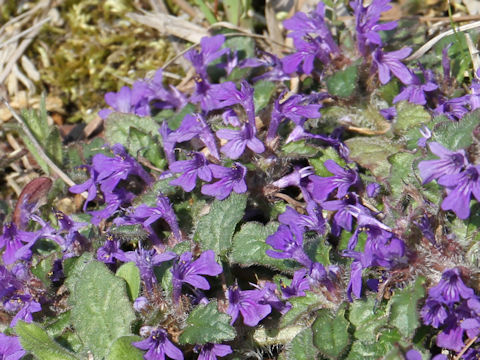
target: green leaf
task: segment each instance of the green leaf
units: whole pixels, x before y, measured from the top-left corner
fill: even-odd
[[[44,173],[49,174],[50,174],[50,169],[46,162],[42,157],[38,155],[37,149],[32,143],[28,137],[21,131],[19,134],[23,141],[29,152],[33,157]]]
[[[415,331],[420,324],[418,310],[418,301],[425,296],[425,290],[423,285],[426,280],[422,277],[418,277],[414,283],[407,287],[396,292],[389,302],[390,312],[390,324],[396,326],[402,335],[407,338],[413,337]]]
[[[271,257],[266,254],[266,250],[271,249],[271,246],[265,243],[266,238],[276,232],[279,223],[272,222],[264,226],[263,224],[255,222],[248,222],[241,227],[240,231],[236,233],[233,239],[233,245],[230,257],[231,262],[239,264],[243,266],[261,265],[271,267],[280,270],[292,270],[296,264],[295,262],[282,259],[276,259]]]
[[[158,132],[159,127],[158,123],[150,117],[142,117],[130,114],[118,113],[113,113],[108,116],[104,123],[105,129],[105,139],[111,144],[119,143],[125,146],[125,147],[132,156],[136,156],[140,145],[134,139],[133,143],[130,138],[130,134],[131,128],[135,128],[142,133],[158,139],[158,143],[162,143]]]
[[[275,91],[276,87],[274,82],[262,80],[255,83],[254,88],[254,94],[255,112],[257,113],[269,104],[271,98]]]
[[[183,107],[180,111],[168,119],[168,125],[171,130],[177,130],[180,126],[183,120],[186,115],[194,113],[196,110],[196,106],[190,103],[189,103]]]
[[[214,250],[217,256],[225,257],[227,253],[230,249],[232,244],[232,237],[238,222],[243,218],[244,212],[246,205],[247,198],[245,194],[239,194],[233,193],[226,199],[221,201],[215,200],[212,205],[209,213],[201,218],[198,222],[197,228],[194,235],[194,241],[198,242],[204,251],[209,249]]]
[[[380,306],[379,308],[375,308],[375,296],[370,296],[365,299],[359,299],[351,303],[349,314],[349,320],[355,328],[354,333],[354,338],[367,342],[375,342],[377,335],[379,332],[379,328],[386,325],[388,321],[388,317],[384,306]]]
[[[281,319],[279,325],[280,329],[293,324],[300,323],[302,318],[310,318],[312,312],[317,310],[325,305],[325,299],[322,297],[310,291],[305,292],[306,295],[301,297],[293,297],[288,300],[292,307]]]
[[[305,140],[300,140],[298,141],[294,141],[289,143],[282,146],[282,150],[285,154],[292,155],[298,155],[308,157],[312,157],[317,155],[319,151],[320,150],[316,147],[312,145],[306,143]]]
[[[316,359],[317,351],[313,344],[313,333],[311,328],[307,328],[300,332],[287,346],[287,360],[307,360]]]
[[[159,143],[159,135],[152,136],[152,135],[139,130],[135,127],[130,127],[127,147],[130,153],[135,156],[140,155],[144,156],[148,160],[154,165],[159,168],[163,168],[166,164],[166,161],[161,152],[158,145]]]
[[[50,278],[49,277],[49,273],[52,269],[53,264],[58,255],[56,254],[51,254],[45,258],[41,259],[38,264],[37,264],[31,268],[32,273],[38,278],[39,278],[46,287],[50,286],[51,282]]]
[[[15,327],[16,334],[20,337],[20,342],[22,346],[26,351],[31,352],[34,356],[40,360],[78,360],[79,358],[61,346],[48,336],[47,332],[38,325],[34,323],[26,323],[22,321],[18,321]]]
[[[448,149],[453,151],[454,150],[464,149],[471,145],[473,141],[472,137],[475,129],[480,123],[480,109],[478,109],[466,115],[458,122],[450,120],[444,117],[439,118],[445,120],[438,122],[435,126],[432,132],[432,140],[438,142]],[[439,121],[436,117],[434,120]]]
[[[45,151],[47,154],[56,164],[61,165],[63,164],[63,153],[62,140],[59,131],[57,127],[52,127],[49,132],[48,136],[45,140]]]
[[[107,355],[106,360],[143,360],[143,352],[131,344],[133,342],[137,342],[142,340],[142,338],[138,336],[124,336],[117,339],[113,344],[109,350],[108,357]]]
[[[217,21],[215,17],[215,16],[210,9],[205,3],[203,0],[195,0],[195,2],[200,9],[200,10],[203,14],[207,20],[210,24],[211,25],[216,23]]]
[[[314,167],[316,175],[324,177],[329,177],[333,175],[326,169],[324,165],[325,161],[330,159],[333,160],[342,167],[346,166],[345,161],[340,157],[335,149],[331,147],[329,147],[323,150],[322,149],[322,154],[318,157],[309,159],[310,164]]]
[[[65,260],[64,269],[64,273],[66,277],[65,285],[70,292],[70,297],[69,302],[73,303],[75,296],[75,284],[80,280],[83,271],[90,262],[93,261],[93,254],[89,252],[85,252],[79,257],[69,258]]]
[[[348,331],[349,324],[347,320],[344,318],[345,308],[342,306],[334,317],[329,309],[320,309],[317,313],[317,317],[312,326],[313,334],[313,342],[319,351],[321,355],[329,359],[338,359],[345,353],[350,343],[350,335]]]
[[[237,26],[239,25],[240,17],[242,13],[242,2],[238,0],[224,0],[223,3],[228,22],[229,22]]]
[[[226,341],[233,340],[236,335],[236,331],[230,324],[231,317],[226,314],[218,311],[216,301],[212,301],[206,305],[199,305],[188,315],[186,327],[180,336],[179,341],[180,344],[204,344],[209,342],[214,343],[219,343]]]
[[[46,113],[45,113],[32,109],[22,111],[22,116],[24,119],[26,124],[33,134],[38,141],[43,145],[45,141],[48,133],[49,128]]]
[[[403,101],[396,105],[397,113],[397,119],[393,126],[393,129],[396,134],[403,134],[410,129],[427,123],[431,120],[431,115],[427,112],[423,106],[414,104],[404,101]]]
[[[419,159],[418,155],[404,152],[399,152],[389,157],[388,160],[392,166],[388,183],[390,184],[390,189],[395,200],[399,200],[406,195],[405,188],[410,188],[410,191],[417,191],[413,189],[419,189],[419,192],[430,201],[434,203],[439,203],[443,191],[435,181],[427,184],[421,185],[421,180],[414,175],[418,170],[418,165]],[[414,199],[410,197],[413,202]]]
[[[316,236],[312,237],[307,235],[304,240],[304,250],[307,255],[312,259],[326,266],[331,265],[330,258],[330,254],[331,246],[324,238],[320,236]]]
[[[127,296],[125,282],[112,274],[104,264],[98,261],[91,261],[81,273],[81,277],[74,283],[74,305],[72,309],[72,323],[78,334],[84,342],[86,346],[96,357],[101,358],[106,356],[111,345],[119,337],[131,334],[130,327],[135,317],[131,304]]]
[[[356,137],[346,140],[345,143],[350,150],[350,158],[355,161],[360,165],[370,170],[377,178],[386,178],[390,172],[390,168],[391,166],[387,159],[391,155],[397,152],[401,149],[401,145],[393,142],[389,139],[379,136],[373,136],[371,137]]]
[[[328,93],[334,96],[343,97],[347,97],[351,96],[357,85],[358,77],[358,66],[352,65],[341,71],[337,71],[335,74],[327,78],[326,81]]]
[[[140,272],[138,268],[134,262],[128,262],[119,267],[115,275],[122,278],[126,281],[128,294],[129,294],[130,300],[134,300],[138,297],[140,289]]]
[[[224,46],[237,51],[237,57],[241,60],[255,57],[255,42],[251,38],[243,36],[239,36],[237,37],[228,37],[225,42]],[[237,81],[245,78],[247,74],[251,73],[251,69],[247,68],[236,67],[227,77],[227,80],[232,81]]]

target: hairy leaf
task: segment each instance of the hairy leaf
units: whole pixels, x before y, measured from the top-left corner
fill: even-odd
[[[72,309],[72,322],[78,334],[86,344],[86,348],[92,352],[95,356],[101,358],[106,356],[111,345],[119,337],[131,334],[130,326],[135,317],[132,307],[127,295],[125,282],[111,273],[103,263],[96,261],[92,261],[83,270],[80,277],[74,284],[74,305]]]
[[[412,337],[416,329],[420,324],[418,310],[418,301],[425,296],[425,290],[423,285],[426,280],[422,277],[418,277],[414,283],[404,289],[398,290],[389,302],[390,310],[390,323],[398,328],[400,332],[404,337],[408,338]]]
[[[140,272],[138,268],[134,262],[128,262],[119,267],[116,273],[117,276],[124,279],[126,281],[128,294],[130,298],[130,300],[134,300],[138,297],[140,289]]]
[[[272,222],[265,225],[255,222],[248,222],[243,225],[238,233],[236,233],[233,239],[233,243],[232,252],[230,256],[230,261],[239,264],[243,266],[262,265],[275,268],[279,270],[291,270],[296,264],[292,261],[272,258],[266,254],[266,250],[271,249],[271,246],[265,243],[266,238],[274,233],[278,227],[278,223]]]
[[[232,193],[227,199],[221,201],[217,200],[214,201],[209,213],[201,218],[198,222],[197,228],[194,235],[194,241],[198,242],[204,251],[209,249],[214,250],[217,256],[225,257],[227,253],[230,249],[232,244],[232,238],[237,224],[243,217],[246,205],[247,197],[243,194]]]
[[[189,315],[187,319],[187,325],[183,332],[180,336],[179,340],[181,344],[204,344],[209,342],[214,343],[220,343],[224,341],[233,340],[236,335],[235,329],[230,324],[231,317],[226,314],[218,311],[216,301],[212,301],[206,305],[198,305]]]
[[[15,333],[19,336],[21,345],[25,350],[30,352],[36,357],[41,360],[78,360],[79,358],[56,342],[48,336],[47,332],[38,325],[34,323],[26,323],[22,321],[18,321],[15,327]]]
[[[345,308],[342,306],[334,317],[329,309],[320,309],[317,313],[317,318],[312,326],[313,334],[313,342],[322,356],[331,359],[338,359],[345,353],[350,343],[350,335],[348,329],[349,325],[348,321],[344,318]]]

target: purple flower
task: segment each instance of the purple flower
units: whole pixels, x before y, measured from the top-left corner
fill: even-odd
[[[427,126],[421,126],[423,127],[419,128],[419,131],[422,136],[422,137],[418,139],[417,144],[420,147],[425,148],[427,144],[427,141],[431,139],[432,134],[430,130]]]
[[[314,174],[314,170],[312,166],[303,167],[303,168],[296,166],[293,172],[287,175],[286,175],[272,183],[273,186],[280,188],[285,188],[289,186],[295,186],[300,188],[302,192],[303,198],[307,201],[311,199],[311,197],[307,189],[308,181],[309,183],[308,177]]]
[[[151,95],[151,91],[145,82],[141,81],[137,81],[133,85],[131,90],[128,86],[123,86],[118,93],[112,92],[105,93],[105,102],[115,110],[115,111],[123,113],[129,113],[141,116],[150,116],[149,100]],[[99,111],[99,115],[102,119],[106,119],[113,111],[109,109],[103,109]]]
[[[10,271],[2,265],[0,265],[0,300],[5,299],[3,298],[8,298],[13,295],[16,291],[20,290],[23,286],[21,281],[16,274]]]
[[[445,148],[440,144],[436,142],[430,142],[428,145],[431,152],[441,158],[436,160],[431,160],[421,161],[418,166],[421,176],[423,180],[422,184],[425,184],[435,179],[438,179],[445,175],[457,174],[460,173],[467,164],[466,156],[464,150],[452,151]]]
[[[271,307],[279,312],[283,315],[287,313],[292,307],[290,303],[285,303],[281,301],[277,294],[278,291],[277,286],[274,282],[267,281],[263,283],[263,288],[255,284],[250,284],[253,286],[263,292],[263,301],[260,303],[270,305]]]
[[[342,199],[338,200],[324,201],[322,205],[324,209],[332,211],[336,211],[331,224],[332,228],[332,233],[339,235],[341,230],[337,228],[340,227],[350,232],[352,231],[352,226],[353,218],[357,217],[361,214],[369,215],[370,213],[368,209],[359,203],[358,195],[354,193],[347,193]]]
[[[140,247],[135,251],[131,251],[118,256],[119,260],[124,262],[128,262],[132,261],[136,264],[139,269],[141,278],[145,284],[147,291],[151,291],[153,287],[157,280],[154,271],[154,267],[159,265],[164,262],[173,259],[178,255],[172,252],[166,252],[159,255],[155,249],[148,250]]]
[[[245,181],[245,176],[248,169],[236,161],[230,169],[219,165],[213,164],[209,165],[213,175],[215,178],[219,178],[220,180],[212,184],[206,184],[202,186],[201,193],[205,195],[215,196],[217,200],[222,200],[228,197],[232,191],[239,193],[243,193],[247,191],[247,187]]]
[[[158,69],[155,73],[154,77],[148,82],[148,86],[152,93],[151,97],[153,101],[152,105],[159,109],[171,109],[169,108],[179,109],[183,108],[188,102],[184,94],[182,93],[172,85],[169,85],[169,91],[164,88],[163,83],[163,73],[162,69]]]
[[[438,179],[439,184],[447,187],[447,197],[442,201],[441,208],[444,210],[452,210],[461,219],[467,219],[470,214],[470,201],[472,193],[476,199],[480,202],[480,165],[472,166],[474,165],[469,165],[465,170],[457,174],[445,175]]]
[[[289,297],[306,296],[305,291],[309,290],[310,288],[309,280],[306,277],[307,269],[300,269],[295,272],[292,280],[289,286],[286,286],[282,284],[281,289],[284,298],[288,299]]]
[[[224,124],[226,125],[230,125],[236,127],[242,126],[241,125],[241,123],[235,110],[231,109],[228,109],[222,113],[222,119]]]
[[[427,102],[425,95],[425,92],[430,92],[436,90],[438,87],[438,85],[430,81],[424,84],[420,84],[420,80],[415,76],[413,76],[413,82],[405,87],[403,89],[393,100],[394,104],[400,101],[406,100],[411,103],[421,105],[425,105]]]
[[[233,352],[229,345],[207,343],[201,346],[197,345],[193,348],[195,352],[199,353],[197,360],[215,360],[219,357],[223,357]]]
[[[20,343],[19,338],[15,336],[8,336],[0,332],[0,355],[1,359],[8,360],[17,360],[21,359],[25,354],[26,356],[26,351],[22,347]]]
[[[317,57],[322,58],[324,63],[327,63],[329,59],[329,54],[322,54],[322,49],[319,42],[311,38],[306,41],[302,39],[298,38],[294,38],[294,45],[297,51],[298,52],[293,53],[282,58],[283,70],[288,74],[294,73],[299,70],[299,66],[303,63],[302,68],[303,73],[308,75],[311,74],[314,68],[314,62]]]
[[[285,28],[291,31],[288,36],[293,38],[295,46],[298,50],[296,54],[287,56],[282,59],[285,72],[289,73],[294,72],[300,63],[304,61],[303,69],[306,74],[310,74],[313,69],[313,60],[317,57],[325,64],[329,63],[331,56],[339,53],[339,49],[332,36],[324,20],[325,14],[325,5],[321,2],[317,5],[316,9],[308,14],[302,12],[298,12],[289,19],[284,21]]]
[[[372,72],[378,69],[379,79],[382,84],[385,84],[389,82],[391,77],[390,73],[393,73],[403,84],[408,85],[414,83],[414,77],[412,73],[400,60],[406,58],[411,53],[412,49],[410,48],[403,48],[403,49],[387,53],[377,48],[373,54],[372,63]]]
[[[374,182],[367,185],[366,190],[367,194],[370,198],[374,198],[379,194],[381,187],[379,184]]]
[[[397,111],[395,107],[393,106],[391,107],[379,110],[380,114],[387,120],[389,121],[393,121],[397,115]]]
[[[405,360],[422,360],[422,355],[417,350],[411,349],[410,350],[409,349],[405,355]]]
[[[247,290],[243,291],[239,290],[237,286],[228,289],[228,296],[229,304],[227,312],[232,318],[230,325],[233,325],[240,312],[242,315],[244,324],[252,327],[256,325],[271,312],[271,306],[267,304],[262,304],[264,295],[262,291],[257,289],[253,290]]]
[[[308,215],[301,215],[291,207],[287,206],[286,211],[279,216],[278,219],[281,223],[290,226],[291,228],[295,227],[299,228],[301,232],[308,230],[315,231],[320,234],[324,233],[325,227],[325,221],[322,214],[322,208],[316,203],[312,201],[307,204],[307,211]]]
[[[283,100],[286,93],[284,92],[275,100],[267,135],[267,141],[272,141],[277,134],[277,131],[280,124],[284,119],[289,119],[298,125],[307,118],[319,118],[321,115],[319,111],[321,104],[308,104],[308,100],[306,97],[299,95],[292,95],[285,100]]]
[[[453,315],[446,319],[447,327],[437,335],[436,343],[439,348],[445,348],[459,352],[464,346],[463,337],[464,333],[464,329],[457,325],[458,319]]]
[[[247,147],[256,153],[260,153],[264,152],[265,148],[263,144],[259,139],[255,137],[256,133],[255,127],[250,125],[250,123],[244,123],[240,131],[228,129],[221,129],[216,132],[217,137],[229,140],[226,144],[222,146],[221,151],[225,154],[232,159],[238,159],[243,153],[246,147]]]
[[[253,128],[255,123],[254,94],[254,88],[246,81],[242,81],[240,89],[239,91],[234,82],[226,82],[216,85],[212,89],[212,96],[214,96],[218,102],[218,107],[221,108],[238,104],[242,106],[246,112],[248,121]]]
[[[0,237],[0,249],[5,248],[2,257],[5,265],[9,265],[20,259],[26,260],[30,259],[32,252],[31,254],[30,246],[22,252],[17,251],[24,247],[25,243],[32,243],[32,241],[39,238],[38,234],[18,230],[14,223],[8,223],[3,226],[3,233]]]
[[[114,239],[113,235],[108,234],[106,237],[106,240],[103,246],[100,247],[97,251],[97,260],[104,262],[106,264],[113,264],[116,262],[116,258],[120,260],[124,256],[124,252],[119,248],[119,241]]]
[[[388,11],[391,7],[389,4],[390,0],[375,0],[371,2],[369,6],[365,7],[364,8],[362,0],[355,0],[350,3],[350,5],[354,10],[356,25],[357,45],[360,53],[364,56],[368,55],[373,46],[381,46],[382,44],[381,38],[378,32],[380,31],[391,30],[397,26],[397,22],[394,21],[381,24],[378,24],[382,12]]]
[[[93,201],[96,197],[97,191],[97,186],[96,188],[98,174],[92,166],[85,165],[80,168],[84,169],[88,169],[90,174],[90,178],[84,182],[84,183],[72,186],[69,189],[70,192],[77,194],[83,193],[84,191],[88,192],[87,198],[84,203],[83,208],[85,212],[89,202]]]
[[[41,311],[41,305],[33,299],[31,295],[27,294],[23,295],[15,295],[11,297],[8,301],[4,303],[5,310],[12,312],[16,312],[16,314],[10,323],[10,327],[14,327],[19,320],[26,321],[24,322],[31,323],[33,319],[32,313]]]
[[[310,266],[309,273],[309,280],[310,286],[315,287],[325,286],[330,293],[333,293],[335,287],[333,281],[336,281],[336,274],[330,270],[332,267],[328,270],[328,273],[323,264],[316,262]]]
[[[201,179],[208,182],[212,180],[212,173],[208,165],[208,163],[205,157],[202,153],[197,152],[190,154],[193,158],[189,160],[176,161],[170,164],[169,168],[171,172],[176,173],[183,173],[176,179],[170,181],[170,185],[177,186],[181,186],[186,192],[190,192],[195,188],[197,176]]]
[[[183,283],[187,283],[198,289],[207,290],[211,288],[208,282],[202,275],[216,276],[222,272],[222,266],[215,262],[215,254],[213,250],[207,250],[200,255],[197,259],[193,261],[191,252],[184,252],[174,264],[171,270],[173,277],[172,281],[173,287],[173,296],[175,301],[179,300]]]
[[[470,95],[468,99],[469,99],[470,106],[472,111],[478,109],[476,108],[480,108],[480,68],[476,73],[474,79],[473,77],[472,82],[470,88]]]
[[[116,218],[113,222],[117,225],[132,225],[140,223],[150,232],[154,233],[150,226],[159,219],[163,218],[170,228],[177,241],[181,241],[182,238],[176,216],[169,199],[161,193],[157,198],[157,203],[155,207],[150,207],[145,204],[141,204],[134,210],[133,214],[127,216],[123,218]]]
[[[443,115],[447,116],[450,120],[455,121],[462,119],[465,114],[469,112],[467,106],[469,103],[469,96],[466,95],[461,97],[445,100],[441,100],[439,105],[435,108],[434,113],[437,115]]]
[[[168,158],[170,163],[174,161],[173,149],[176,143],[188,141],[198,136],[207,147],[210,152],[215,158],[219,159],[219,156],[216,143],[215,138],[210,128],[203,118],[200,114],[187,114],[184,118],[179,128],[175,131],[171,131],[166,124],[161,128],[161,132],[164,142],[165,153],[170,154]]]
[[[148,338],[139,342],[133,342],[132,345],[142,350],[148,350],[144,355],[144,360],[165,360],[166,355],[171,358],[177,360],[183,360],[184,358],[181,350],[174,346],[172,342],[168,339],[166,331],[160,328],[156,328],[158,329],[153,330]]]
[[[468,299],[474,296],[474,293],[472,289],[467,287],[463,282],[460,276],[460,272],[457,268],[453,268],[445,271],[442,275],[442,278],[438,284],[434,287],[429,290],[429,297],[446,304],[451,304],[460,301],[460,298]]]
[[[250,67],[270,67],[270,70],[260,75],[253,78],[252,81],[256,82],[260,80],[281,81],[289,80],[290,76],[283,71],[282,63],[280,59],[274,55],[270,53],[266,52],[262,52],[261,57],[247,59],[243,61],[240,65],[241,68]]]
[[[206,69],[208,64],[217,59],[229,51],[229,48],[221,48],[225,41],[225,36],[221,35],[218,35],[210,37],[203,37],[200,42],[201,50],[199,51],[193,49],[189,51],[185,54],[185,58],[190,61],[191,61],[197,72],[202,78],[206,79],[207,77]]]
[[[135,311],[140,312],[144,310],[148,307],[149,302],[147,298],[143,296],[140,296],[135,299],[133,306],[135,310]]]
[[[436,300],[429,297],[424,305],[421,310],[420,313],[422,317],[424,324],[428,325],[432,325],[433,327],[438,328],[443,324],[446,319],[448,315],[446,309],[445,311],[444,305]]]
[[[280,225],[275,233],[267,237],[266,243],[278,251],[269,250],[271,249],[266,250],[266,254],[271,257],[281,259],[292,259],[309,268],[312,262],[305,253],[303,249],[303,238],[301,230],[297,227],[291,228],[285,225]]]
[[[107,219],[113,215],[122,204],[130,203],[134,199],[134,194],[123,189],[116,189],[113,193],[104,193],[105,206],[99,210],[91,211],[88,212],[92,217],[91,221],[93,224],[98,226],[102,220]]]
[[[360,184],[360,180],[356,171],[351,169],[347,169],[343,168],[334,161],[330,159],[324,162],[324,165],[328,171],[335,175],[331,177],[322,177],[315,175],[309,176],[310,182],[307,188],[312,195],[313,199],[320,202],[326,200],[330,193],[337,189],[337,198],[341,198],[345,196],[351,186],[355,186]]]
[[[97,182],[100,183],[101,190],[105,193],[111,193],[116,187],[121,180],[126,180],[129,175],[135,175],[141,178],[146,184],[150,184],[152,182],[152,178],[141,166],[136,160],[127,153],[122,144],[117,144],[112,147],[113,152],[115,156],[111,157],[101,154],[97,154],[93,157],[92,162],[93,167],[98,174],[97,178]]]

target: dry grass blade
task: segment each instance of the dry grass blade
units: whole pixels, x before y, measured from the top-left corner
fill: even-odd
[[[172,35],[187,41],[194,43],[199,43],[202,37],[209,35],[207,30],[186,20],[170,15],[159,13],[154,14],[150,13],[141,14],[135,13],[128,13],[127,16],[136,21],[144,25],[146,25],[156,29],[163,35]]]
[[[457,31],[463,32],[474,29],[480,28],[480,20],[472,23],[461,26],[455,30],[452,29],[444,32],[436,36],[430,40],[421,47],[413,54],[406,59],[406,61],[410,61],[415,60],[423,56],[427,52],[438,42],[445,37],[453,34]]]

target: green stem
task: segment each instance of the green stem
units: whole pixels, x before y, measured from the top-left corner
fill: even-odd
[[[207,20],[210,24],[214,24],[217,23],[217,20],[214,15],[209,8],[205,3],[203,0],[195,0],[196,5],[197,4]]]

